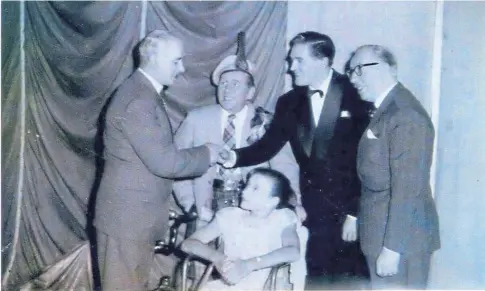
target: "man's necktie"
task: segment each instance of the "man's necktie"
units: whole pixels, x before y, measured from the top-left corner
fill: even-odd
[[[323,97],[323,91],[321,90],[310,90],[309,88],[308,92],[308,96],[311,97],[316,93],[317,93],[321,96],[319,97]]]
[[[235,121],[236,115],[234,114],[230,114],[227,119],[227,122],[224,131],[223,136],[223,140],[225,149],[230,150],[234,149],[236,145],[235,132]],[[219,173],[221,178],[225,181],[231,178],[232,175],[234,171],[234,169],[224,169],[226,168],[220,166],[219,169]]]

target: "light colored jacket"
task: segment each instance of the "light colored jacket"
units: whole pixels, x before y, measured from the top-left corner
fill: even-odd
[[[202,145],[208,142],[219,144],[223,144],[221,119],[222,109],[219,105],[210,105],[201,108],[197,108],[189,112],[187,116],[177,131],[175,137],[175,143],[182,149]],[[217,165],[214,165],[203,175],[195,179],[178,181],[174,185],[174,193],[179,203],[185,209],[189,209],[194,202],[199,213],[206,213],[211,207],[213,192],[213,181],[217,176]],[[299,168],[294,157],[289,144],[286,144],[280,152],[273,157],[270,161],[254,166],[241,168],[243,178],[252,169],[259,166],[270,167],[279,171],[287,176],[300,201],[299,180]],[[256,113],[255,107],[249,103],[247,114],[242,133],[241,143],[240,147],[245,147],[249,145],[247,140],[251,133],[251,121]]]

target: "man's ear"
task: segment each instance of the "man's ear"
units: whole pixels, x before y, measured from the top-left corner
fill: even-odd
[[[328,57],[323,57],[325,58],[320,59],[322,63],[325,67],[330,67],[330,61]]]
[[[251,86],[251,87],[248,92],[246,98],[247,101],[253,101],[254,99],[253,100],[255,93],[255,86]]]

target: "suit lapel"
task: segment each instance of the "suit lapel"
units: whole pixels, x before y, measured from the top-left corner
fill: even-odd
[[[247,141],[248,137],[250,136],[251,130],[251,121],[255,114],[255,109],[254,105],[248,103],[247,108],[248,108],[241,135],[241,143],[240,147],[245,147],[249,145]]]
[[[312,147],[312,156],[321,159],[326,156],[327,149],[333,136],[336,123],[339,116],[342,99],[342,90],[340,86],[337,86],[336,81],[337,74],[334,71],[328,90],[321,113],[318,125],[315,134]]]
[[[209,111],[209,116],[202,121],[200,121],[206,123],[206,132],[207,132],[209,136],[209,140],[218,144],[223,144],[223,136],[222,115],[222,111],[223,109],[218,105],[214,107],[214,110]]]
[[[388,94],[377,110],[375,111],[374,115],[370,121],[369,126],[368,124],[368,129],[374,129],[376,126],[382,115],[386,110],[389,105],[390,104],[401,89],[402,85],[399,82]]]
[[[172,126],[168,112],[168,108],[166,108],[166,103],[161,99],[164,98],[166,99],[163,89],[160,93],[156,92],[156,91],[152,83],[138,70],[137,69],[134,73],[137,79],[141,83],[145,86],[147,86],[153,94],[153,98],[154,98],[157,105],[157,111],[164,112],[171,131],[172,133],[174,132]]]
[[[297,112],[299,112],[298,117],[297,131],[298,137],[304,152],[309,157],[311,154],[313,139],[314,137],[315,125],[311,108],[310,99],[308,96],[308,87],[301,90],[301,95],[297,96],[300,100],[298,107]]]

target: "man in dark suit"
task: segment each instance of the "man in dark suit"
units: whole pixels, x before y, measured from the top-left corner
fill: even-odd
[[[358,173],[362,182],[362,191],[358,218],[361,247],[366,257],[371,275],[372,288],[399,289],[403,288],[420,289],[426,288],[431,254],[440,247],[438,219],[435,204],[432,197],[429,183],[434,134],[433,125],[426,111],[412,93],[397,81],[397,66],[395,58],[388,49],[377,45],[366,45],[358,48],[351,58],[348,74],[363,99],[374,103],[377,109],[372,118],[369,125],[361,139],[358,150]]]
[[[154,255],[153,248],[157,240],[163,239],[168,228],[168,200],[172,190],[173,178],[202,175],[215,161],[220,147],[208,144],[179,151],[173,141],[172,130],[162,95],[163,86],[171,85],[176,77],[184,71],[182,59],[183,47],[181,41],[163,31],[153,31],[139,44],[140,66],[117,90],[113,96],[106,115],[106,125],[104,135],[105,153],[105,168],[98,192],[94,225],[97,231],[97,255],[103,290],[145,290],[156,287],[156,282],[148,282]]]
[[[365,261],[356,242],[357,234],[356,218],[360,187],[356,172],[356,155],[358,141],[368,122],[368,115],[365,106],[345,75],[340,74],[331,68],[335,53],[335,48],[331,39],[326,35],[311,31],[298,34],[290,43],[291,49],[289,55],[294,82],[297,87],[280,97],[277,103],[274,119],[265,135],[253,145],[230,152],[224,165],[237,167],[260,163],[271,158],[289,141],[295,157],[300,167],[300,187],[302,203],[307,215],[305,223],[310,232],[306,259],[308,267],[308,287],[325,288],[320,281],[316,286],[316,279],[329,284],[344,275],[352,275],[360,269],[361,274],[366,275]]]

